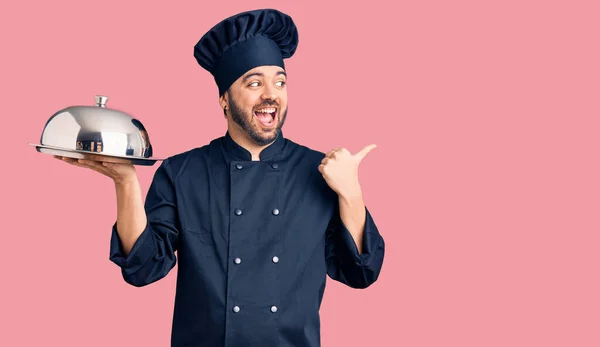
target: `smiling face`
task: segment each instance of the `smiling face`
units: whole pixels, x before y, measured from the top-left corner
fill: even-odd
[[[237,128],[230,130],[243,132],[247,138],[260,146],[268,145],[275,140],[284,124],[287,113],[287,93],[286,88],[287,76],[282,68],[278,66],[262,66],[250,70],[233,83],[229,89],[220,99],[221,106],[227,109],[226,115],[231,127]]]

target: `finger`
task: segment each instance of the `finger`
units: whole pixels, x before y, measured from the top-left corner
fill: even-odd
[[[104,167],[101,162],[90,160],[79,159],[79,162],[91,168],[103,169]]]
[[[97,161],[86,160],[84,162],[87,167],[105,175],[111,176],[113,174],[112,165],[113,163]]]
[[[82,167],[85,168],[90,168],[89,164],[88,166],[85,160],[79,159],[69,158],[65,158],[65,161],[76,166]]]
[[[105,169],[106,168],[96,165],[94,162],[87,160],[82,159],[66,158],[63,160],[75,166],[93,170],[101,173],[106,174]]]
[[[91,159],[86,159],[78,158],[80,159],[68,158],[64,158],[74,165],[85,168],[94,170],[102,174],[112,177],[114,174],[114,167],[115,163],[106,161],[95,160]]]
[[[328,152],[327,151],[326,157],[332,157],[336,152],[340,151],[343,147],[336,147],[334,148]]]
[[[95,171],[102,174],[106,175],[107,173],[101,169],[98,168],[93,166],[83,166],[86,168],[90,170]]]
[[[89,169],[93,169],[93,170],[97,169],[95,167],[90,165],[85,161],[80,160],[76,160],[74,163],[74,165],[84,168]]]
[[[329,157],[326,157],[322,159],[321,164],[326,164],[328,163],[330,159]]]
[[[325,164],[324,166],[324,164],[320,164],[318,167],[319,172],[322,174],[324,173]]]
[[[328,158],[335,159],[338,155],[339,151],[332,151],[328,153],[327,152],[326,158]]]
[[[360,161],[372,150],[377,147],[375,144],[371,144],[371,145],[366,146],[355,155],[356,158]]]
[[[86,166],[82,164],[76,159],[68,157],[62,157],[61,160],[67,163],[72,165],[81,167],[85,167]]]

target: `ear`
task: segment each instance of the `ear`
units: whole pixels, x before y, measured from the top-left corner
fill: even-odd
[[[223,110],[224,119],[225,118],[227,118],[227,112],[228,108],[229,108],[227,104],[228,104],[226,100],[228,100],[228,95],[226,91],[219,99],[219,101],[220,105]]]
[[[222,109],[225,109],[227,106],[227,101],[228,99],[227,94],[229,93],[225,92],[219,99],[219,103]]]

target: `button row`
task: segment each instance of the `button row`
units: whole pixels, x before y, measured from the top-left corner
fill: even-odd
[[[236,169],[241,170],[243,167],[244,166],[240,163],[238,163],[235,165]],[[277,163],[273,163],[272,165],[271,163],[271,167],[274,169],[277,169],[279,167]]]
[[[236,305],[236,306],[233,307],[233,312],[237,313],[241,311],[240,307]],[[277,306],[271,306],[270,310],[274,313],[277,312],[278,309]]]
[[[242,210],[238,208],[237,207],[234,211],[234,213],[238,216],[242,215]],[[276,208],[272,210],[272,214],[275,215],[279,215],[280,213],[279,209]]]
[[[234,263],[236,264],[240,264],[242,262],[241,258],[237,257],[234,259]],[[272,259],[273,263],[278,263],[279,261],[279,260],[278,256],[273,256]]]

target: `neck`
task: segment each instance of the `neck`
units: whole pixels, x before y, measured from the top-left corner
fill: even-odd
[[[259,157],[262,150],[269,146],[269,145],[262,146],[258,145],[250,138],[248,134],[247,134],[235,124],[234,125],[230,124],[228,128],[228,131],[231,137],[236,143],[250,152],[252,156],[252,161],[259,161],[261,157]]]

